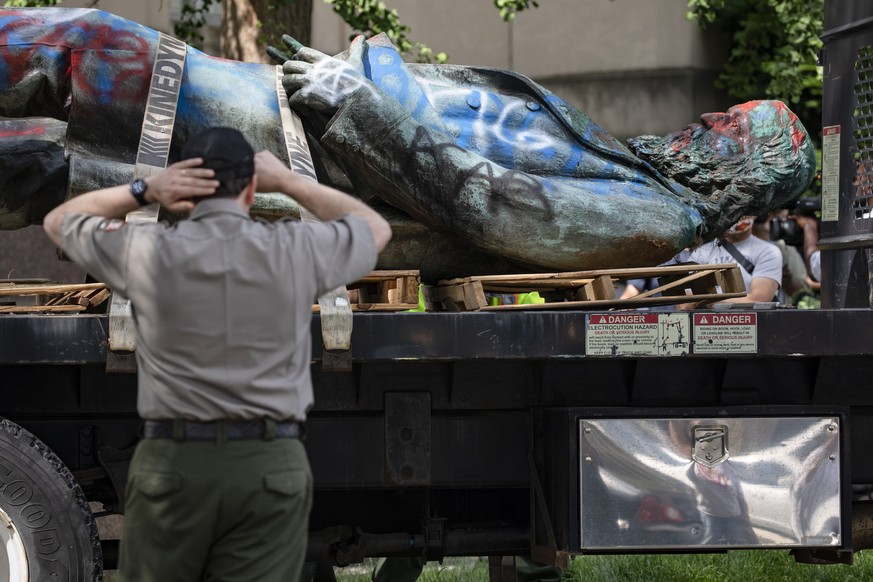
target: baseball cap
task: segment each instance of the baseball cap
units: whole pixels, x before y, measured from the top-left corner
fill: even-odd
[[[204,159],[202,167],[213,169],[215,173],[214,178],[218,180],[224,185],[237,179],[249,179],[254,173],[254,152],[251,146],[245,138],[238,130],[227,127],[215,127],[203,131],[195,135],[184,144],[181,153],[182,159],[199,158]]]

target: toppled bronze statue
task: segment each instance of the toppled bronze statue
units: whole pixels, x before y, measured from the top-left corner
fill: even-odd
[[[568,270],[656,265],[691,245],[717,237],[744,215],[762,214],[799,196],[811,183],[815,170],[814,147],[798,118],[780,101],[755,101],[702,117],[700,123],[664,137],[645,136],[631,139],[627,148],[584,115],[529,79],[508,71],[448,65],[407,64],[383,35],[368,40],[356,39],[347,52],[334,58],[287,40],[291,56],[274,49],[270,53],[285,61],[283,83],[292,107],[303,117],[319,179],[358,194],[392,219],[396,239],[381,257],[379,268],[419,268],[425,277],[517,270]],[[0,71],[0,116],[46,116],[68,122],[62,150],[55,131],[33,136],[30,125],[0,132],[0,226],[11,229],[40,221],[46,211],[66,195],[56,187],[67,167],[72,192],[129,180],[135,160],[158,32],[101,11],[64,9],[0,10],[4,66]],[[215,59],[188,47],[169,159],[173,162],[186,138],[207,126],[222,125],[238,127],[256,146],[285,158],[272,66]],[[296,212],[285,200],[262,199],[262,212],[272,216]],[[32,172],[34,165],[53,158],[54,182],[43,183],[48,172]],[[65,151],[70,164],[56,163],[59,151]]]

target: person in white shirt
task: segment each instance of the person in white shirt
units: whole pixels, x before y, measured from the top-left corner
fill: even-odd
[[[692,249],[683,251],[673,260],[677,263],[692,262],[700,264],[738,263],[746,288],[747,296],[727,299],[719,303],[740,303],[769,302],[773,301],[781,285],[782,277],[782,256],[777,246],[752,235],[752,228],[754,217],[749,216],[741,219],[725,233],[724,238],[709,242]],[[744,260],[739,260],[726,248],[725,241],[734,247]],[[685,304],[679,308],[687,309],[694,308],[695,304]]]

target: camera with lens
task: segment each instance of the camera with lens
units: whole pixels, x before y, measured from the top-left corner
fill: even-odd
[[[774,217],[770,223],[770,236],[771,240],[784,240],[786,244],[797,246],[802,246],[803,242],[803,230],[794,217],[798,215],[803,216],[816,217],[821,209],[821,197],[804,197],[799,199],[790,205],[785,207],[791,214],[787,217]]]

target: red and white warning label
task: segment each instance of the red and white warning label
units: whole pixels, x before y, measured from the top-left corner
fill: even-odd
[[[644,355],[662,356],[669,355],[680,355],[689,351],[689,319],[687,314],[640,312],[632,313],[616,313],[592,314],[587,316],[586,337],[586,354],[593,356]]]
[[[757,353],[757,313],[702,313],[693,315],[693,338],[692,351],[697,354],[706,353]]]

